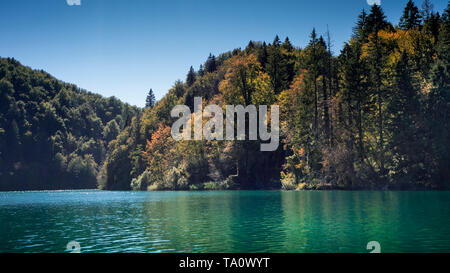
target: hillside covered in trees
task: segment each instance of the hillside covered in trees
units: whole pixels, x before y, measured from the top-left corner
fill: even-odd
[[[441,14],[434,12],[428,2],[421,10],[410,0],[399,23],[395,26],[387,20],[380,6],[374,5],[369,12],[363,11],[359,16],[351,38],[337,57],[332,54],[329,32],[324,37],[312,31],[309,44],[303,48],[294,47],[287,37],[283,42],[277,36],[272,43],[250,41],[246,49],[236,49],[217,56],[210,55],[206,62],[196,71],[191,67],[184,82],[177,81],[164,98],[133,119],[130,124],[110,145],[111,150],[105,162],[100,187],[106,189],[149,190],[242,189],[279,188],[294,189],[338,188],[345,189],[444,189],[450,186],[449,157],[450,153],[449,120],[450,111],[449,70],[449,50],[450,34],[449,7]],[[267,105],[276,104],[280,106],[281,139],[282,143],[276,152],[259,152],[259,141],[173,141],[169,128],[175,120],[169,116],[174,105],[182,104],[190,106],[192,113],[194,97],[202,97],[205,105]]]
[[[337,56],[333,53],[331,33],[321,35],[312,30],[309,44],[302,48],[294,46],[288,38],[281,40],[277,35],[272,43],[250,41],[245,49],[235,49],[217,56],[211,55],[197,70],[191,67],[185,81],[177,81],[163,98],[155,103],[151,90],[146,105],[142,111],[124,104],[113,98],[106,99],[58,81],[42,71],[33,71],[10,59],[0,59],[0,189],[41,189],[90,187],[97,184],[100,189],[117,190],[297,189],[448,189],[450,185],[450,91],[449,87],[450,75],[450,4],[442,13],[434,12],[428,0],[420,9],[410,0],[399,23],[393,24],[387,21],[382,8],[376,5],[358,16],[351,38]],[[260,152],[260,141],[173,141],[170,128],[175,120],[169,113],[176,104],[188,105],[193,113],[194,97],[203,97],[203,105],[280,105],[280,146],[276,152]]]
[[[123,103],[116,98],[106,98],[81,90],[74,85],[61,82],[45,72],[33,70],[23,66],[17,60],[0,58],[0,190],[27,190],[76,189],[97,188],[97,178],[100,167],[105,159],[109,141],[115,139],[122,129],[128,126],[132,117],[137,115],[140,110]]]

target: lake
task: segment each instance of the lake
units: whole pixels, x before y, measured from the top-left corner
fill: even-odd
[[[169,192],[115,192],[90,190],[84,191],[4,192],[0,192],[0,252],[67,252],[66,245],[73,240],[80,244],[81,252],[195,252],[219,252],[231,253],[238,252],[341,253],[370,252],[366,247],[369,241],[378,241],[382,252],[450,252],[450,192],[385,192],[309,191],[301,192],[267,191]]]

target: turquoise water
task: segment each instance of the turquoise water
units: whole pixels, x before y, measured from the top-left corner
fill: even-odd
[[[69,241],[78,241],[82,252],[283,252],[297,253],[310,252],[316,253],[331,252],[345,253],[352,252],[369,252],[366,248],[368,241],[379,241],[382,252],[450,252],[450,192],[350,192],[334,191],[312,192],[253,191],[205,192],[117,192],[95,191],[51,191],[47,192],[0,192],[0,252],[65,252]]]

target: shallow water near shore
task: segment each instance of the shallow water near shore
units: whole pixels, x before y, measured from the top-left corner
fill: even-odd
[[[374,241],[380,242],[381,252],[450,252],[450,192],[430,192],[364,191],[356,192],[334,191],[304,191],[296,192],[274,191],[222,191],[200,192],[115,192],[90,190],[82,191],[4,192],[0,192],[0,252],[67,252],[66,245],[73,240],[80,244],[81,252],[145,252],[223,252],[228,253],[243,252],[258,253],[262,252],[317,253],[367,253],[367,242]]]

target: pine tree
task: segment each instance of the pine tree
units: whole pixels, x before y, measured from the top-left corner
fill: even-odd
[[[276,47],[279,47],[281,43],[280,39],[278,35],[275,36],[275,37],[272,45]]]
[[[258,60],[263,67],[265,67],[267,63],[268,57],[267,47],[266,42],[263,42],[262,48],[258,51]]]
[[[293,51],[294,49],[294,48],[290,41],[288,37],[287,36],[284,42],[281,46],[281,47],[289,52]]]
[[[392,28],[391,24],[386,20],[386,17],[381,7],[380,6],[376,4],[372,6],[371,11],[367,18],[367,27],[368,33],[378,32],[379,31],[388,28]]]
[[[288,81],[287,83],[288,78],[287,71],[285,56],[281,52],[280,47],[274,44],[274,45],[269,46],[268,50],[268,54],[266,68],[267,73],[271,76],[271,83],[274,90],[276,94],[280,93],[283,89],[288,87]]]
[[[440,59],[446,64],[444,65],[448,65],[450,61],[450,3],[449,3],[441,18],[441,29],[439,35],[438,42],[436,46],[436,49],[439,55],[439,59]]]
[[[404,30],[408,30],[413,28],[419,26],[421,22],[421,16],[419,12],[419,9],[415,5],[412,0],[409,0],[405,8],[402,16],[400,19],[399,27]]]
[[[296,73],[295,68],[296,60],[296,56],[292,54],[291,54],[295,49],[287,36],[284,42],[281,46],[281,48],[285,50],[288,53],[284,54],[283,54],[285,66],[286,80],[283,84],[283,89],[287,89],[290,85],[294,78]]]
[[[255,42],[254,42],[251,40],[250,40],[247,46],[244,51],[247,54],[253,53],[254,52],[256,47]]]
[[[192,66],[191,66],[186,78],[186,83],[188,87],[193,86],[191,85],[195,82],[196,78],[196,74],[195,71]]]
[[[329,78],[328,68],[328,64],[329,58],[326,44],[323,36],[320,36],[318,44],[319,64],[318,62],[319,68],[319,73],[322,79],[322,103],[323,113],[322,115],[324,123],[324,129],[323,127],[325,142],[330,145],[330,126],[329,103],[329,97],[327,88],[328,88],[327,78]]]
[[[361,163],[362,163],[365,158],[364,143],[364,132],[363,128],[364,112],[368,99],[367,84],[365,80],[367,72],[367,68],[363,58],[361,58],[362,52],[362,43],[357,42],[357,43],[351,45],[347,44],[345,45],[340,57],[340,68],[343,74],[342,81],[342,93],[344,101],[347,103],[347,122],[349,125],[350,135],[357,135],[358,157]],[[353,133],[352,125],[356,127]]]
[[[146,99],[146,103],[145,107],[147,108],[151,107],[150,108],[154,106],[156,102],[155,96],[153,91],[154,90],[150,89]]]
[[[386,110],[388,114],[389,120],[386,125],[390,135],[387,146],[392,154],[391,158],[390,156],[393,173],[401,176],[407,180],[401,182],[408,182],[412,180],[416,181],[421,178],[414,176],[420,176],[420,171],[418,164],[424,156],[417,153],[418,150],[422,150],[419,135],[419,126],[418,113],[420,113],[420,108],[418,96],[418,88],[413,77],[413,73],[407,52],[403,52],[401,57],[395,68],[394,82],[392,95],[389,100]],[[400,178],[396,178],[397,183]]]
[[[215,71],[216,71],[216,59],[214,55],[210,54],[205,64],[205,68],[206,72],[211,73]]]
[[[426,116],[429,129],[429,139],[434,140],[429,142],[429,146],[427,150],[431,150],[433,158],[430,164],[432,169],[431,172],[434,176],[432,180],[438,182],[438,188],[450,188],[450,172],[450,124],[448,121],[450,117],[450,3],[449,3],[441,18],[441,30],[439,34],[439,40],[436,46],[438,56],[430,72],[430,78],[432,87],[428,96]]]
[[[427,34],[431,34],[433,37],[435,42],[435,44],[438,40],[440,25],[440,17],[439,13],[431,13],[431,15],[427,18],[429,19],[424,20],[424,30]]]
[[[353,28],[353,37],[358,38],[362,41],[366,42],[369,34],[368,25],[368,16],[364,8],[361,13],[358,17],[357,25]]]
[[[241,48],[235,48],[234,50],[233,48],[232,55],[232,56],[236,56],[240,54],[242,52]]]
[[[433,13],[433,4],[429,1],[431,0],[424,0],[421,7],[422,8],[421,12],[421,16],[422,18],[425,22],[429,20],[430,17]]]
[[[198,72],[198,76],[200,76],[200,77],[204,76],[205,72],[204,66],[201,64],[200,64]]]
[[[385,62],[386,54],[384,54],[383,47],[379,35],[379,28],[382,24],[381,18],[385,18],[383,14],[382,17],[379,12],[382,9],[376,9],[370,14],[379,14],[372,18],[378,18],[373,25],[375,30],[369,49],[370,54],[369,59],[370,74],[371,88],[371,92],[374,98],[376,107],[376,115],[378,135],[378,161],[381,174],[382,176],[386,173],[384,156],[385,158],[385,152],[384,117],[383,108],[385,92],[382,79],[383,79],[383,75],[382,75]]]
[[[318,115],[318,92],[317,79],[319,75],[320,71],[319,62],[320,58],[319,53],[319,41],[317,37],[315,28],[311,31],[310,40],[307,50],[309,51],[306,64],[312,78],[313,83],[314,87],[314,124],[315,138],[317,139],[319,134]]]
[[[327,39],[325,46],[323,72],[324,77],[323,78],[324,84],[323,89],[324,87],[324,97],[325,105],[326,109],[324,109],[325,116],[326,134],[327,140],[329,145],[331,145],[333,141],[332,112],[329,111],[329,107],[330,103],[329,98],[331,99],[334,95],[333,86],[333,81],[334,75],[332,67],[332,49],[331,35],[327,24],[326,40]],[[328,87],[328,93],[326,93],[326,88]]]
[[[255,46],[253,41],[251,40],[250,40],[247,46],[248,49],[254,49]]]

